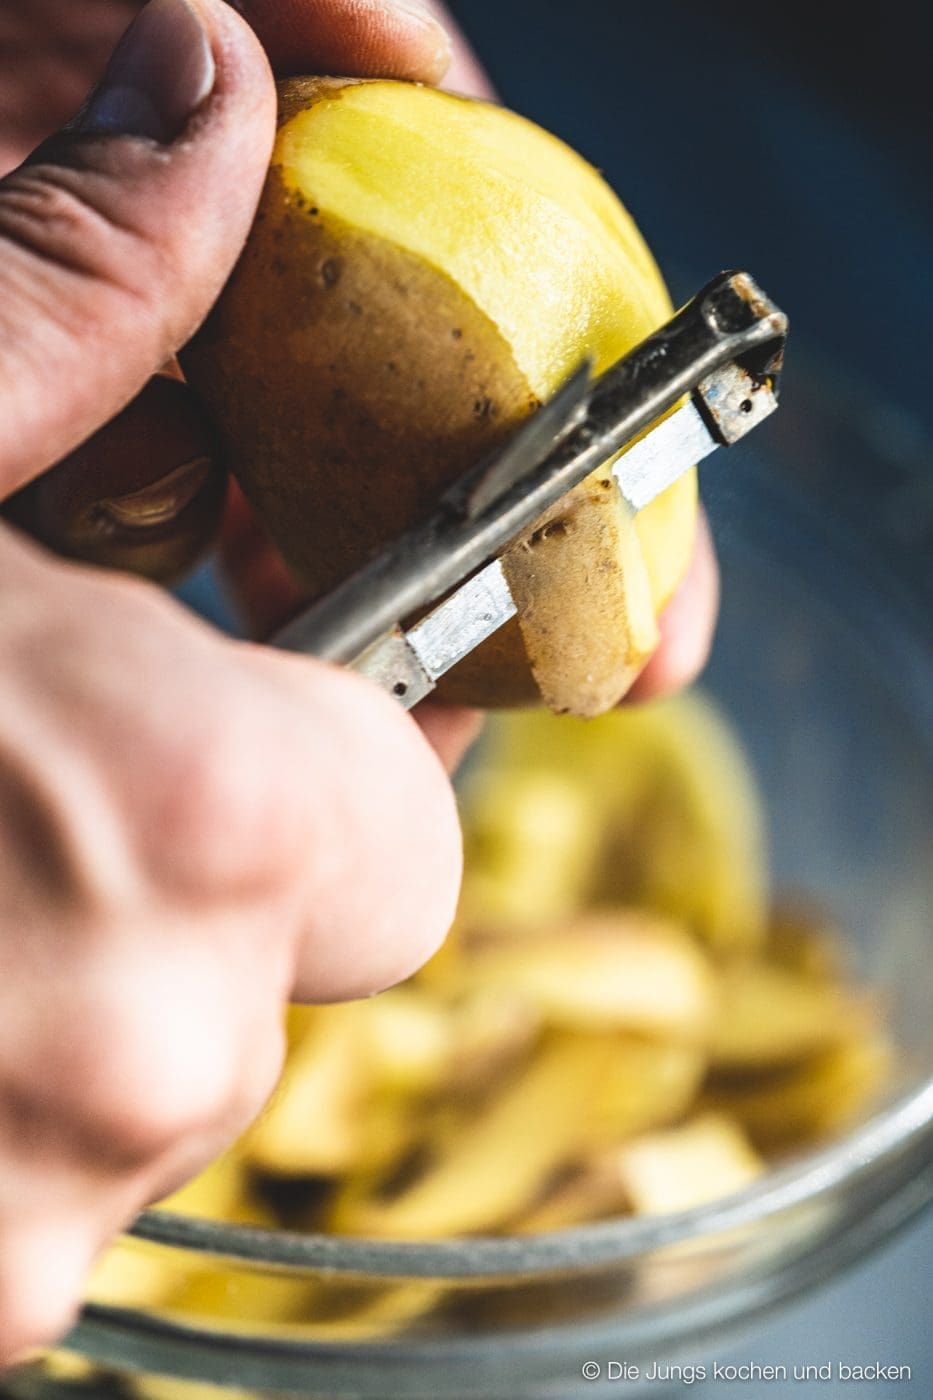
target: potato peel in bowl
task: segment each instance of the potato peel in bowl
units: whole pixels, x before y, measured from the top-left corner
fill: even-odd
[[[160,1207],[194,1216],[382,1239],[427,1240],[474,1234],[534,1234],[627,1215],[664,1214],[741,1190],[784,1159],[855,1125],[889,1084],[896,1062],[878,997],[852,978],[839,932],[814,908],[774,901],[766,874],[764,827],[753,777],[737,740],[712,704],[695,693],[580,724],[541,713],[499,718],[463,796],[468,858],[460,914],[446,946],[410,982],[363,1003],[289,1010],[286,1072],[264,1112],[233,1150]],[[88,1290],[92,1299],[245,1330],[258,1320],[282,1330],[309,1326],[320,1341],[384,1338],[412,1328],[450,1301],[438,1283],[365,1280],[333,1286],[264,1274],[237,1277],[228,1265],[205,1258],[184,1277],[152,1247],[128,1239],[103,1260]],[[663,871],[680,850],[684,877],[674,907]],[[707,1265],[684,1244],[671,1257],[701,1280]],[[547,906],[532,898],[539,883],[547,890]]]

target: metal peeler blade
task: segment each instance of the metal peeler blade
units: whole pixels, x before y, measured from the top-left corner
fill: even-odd
[[[428,695],[441,677],[513,615],[515,607],[497,556],[567,492],[610,459],[617,487],[635,511],[640,510],[689,468],[717,449],[740,440],[776,408],[788,319],[744,272],[725,272],[716,277],[662,327],[595,380],[585,362],[493,458],[478,464],[442,496],[426,519],[326,597],[313,604],[272,639],[277,646],[348,664],[374,679],[409,708]],[[402,623],[412,616],[421,619],[404,631]]]

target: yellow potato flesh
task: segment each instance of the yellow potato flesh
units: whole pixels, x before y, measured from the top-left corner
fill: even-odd
[[[424,90],[415,106],[405,85],[381,83],[356,85],[294,117],[282,130],[276,151],[288,188],[313,191],[316,205],[356,229],[412,252],[450,278],[489,318],[504,339],[535,397],[546,400],[587,355],[598,372],[610,366],[666,318],[672,308],[663,281],[633,221],[595,170],[547,132],[508,111]],[[551,536],[549,562],[536,561],[545,579],[531,580],[524,560],[507,560],[507,574],[518,604],[526,648],[544,700],[554,709],[594,715],[608,708],[623,694],[659,639],[653,622],[681,578],[692,548],[696,494],[696,474],[690,472],[641,513],[633,536],[625,508],[613,492],[612,510],[597,491],[599,510],[579,511],[574,538]]]
[[[412,252],[455,282],[487,315],[506,340],[534,395],[549,397],[587,352],[605,369],[671,312],[662,280],[634,224],[594,170],[556,138],[505,109],[384,81],[347,86],[292,118],[280,132],[274,159],[281,164],[288,189],[313,192],[317,207],[353,227]]]
[[[511,989],[515,996],[527,1002],[550,1024],[573,1029],[617,1029],[648,1035],[668,1036],[675,1041],[700,1041],[710,1034],[715,1002],[716,984],[706,958],[683,928],[638,912],[621,911],[577,916],[556,934],[540,936],[530,946],[524,941],[475,953],[469,975],[479,987]]]
[[[470,819],[465,857],[471,875],[462,893],[461,916],[475,925],[538,935],[541,929],[578,907],[587,884],[592,880],[603,813],[572,775],[529,769],[521,773],[501,773],[484,769],[470,783]]]
[[[444,486],[504,439],[588,356],[604,370],[669,317],[671,306],[660,275],[634,223],[595,170],[562,142],[505,109],[406,83],[300,79],[281,85],[282,121],[266,190],[246,253],[214,314],[186,357],[186,370],[224,429],[228,454],[244,488],[313,597],[333,587],[428,508]],[[550,539],[530,575],[512,549],[505,557],[506,574],[519,596],[519,617],[444,682],[448,699],[484,704],[527,702],[540,692],[554,710],[590,715],[609,707],[623,694],[657,643],[656,618],[684,574],[692,552],[696,511],[696,475],[690,471],[632,521],[617,492],[576,495],[553,518],[573,526]]]
[[[635,1139],[617,1151],[617,1168],[631,1206],[641,1214],[661,1214],[685,1210],[746,1187],[765,1170],[765,1164],[752,1147],[739,1127],[726,1118],[711,1114],[678,1127]]]
[[[491,764],[503,802],[509,778],[521,785],[531,771],[538,781],[561,781],[586,794],[593,826],[601,833],[592,846],[590,872],[599,902],[636,904],[683,921],[709,945],[725,953],[747,953],[761,946],[765,935],[769,884],[764,816],[747,760],[738,739],[714,707],[697,693],[614,711],[594,723],[539,714],[501,716],[490,734]],[[501,850],[510,854],[513,868],[497,868],[497,883],[505,889],[522,855],[522,886],[532,883],[535,867],[555,866],[554,854],[518,845],[514,855],[503,841]],[[484,876],[484,866],[475,853],[468,885]],[[482,815],[483,773],[474,781]],[[579,883],[568,892],[580,895]]]
[[[711,1061],[718,1070],[776,1069],[852,1039],[870,1039],[876,1014],[875,1007],[843,986],[767,964],[748,964],[730,968],[723,974],[719,1017],[711,1047]]]

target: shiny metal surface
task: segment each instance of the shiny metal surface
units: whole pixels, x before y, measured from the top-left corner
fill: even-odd
[[[613,457],[700,385],[718,385],[718,373],[732,365],[730,384],[737,374],[745,386],[741,401],[775,404],[788,320],[746,273],[727,272],[714,279],[665,324],[599,377],[586,395],[579,370],[545,410],[545,433],[530,418],[495,462],[484,461],[446,491],[431,515],[325,598],[315,603],[272,639],[276,646],[351,665],[373,644],[462,583],[497,556],[577,484]],[[673,467],[659,456],[643,459],[637,490],[640,500],[649,500],[670,482]],[[734,424],[740,437],[757,421],[757,413],[739,414]],[[727,442],[712,414],[709,427],[717,440]],[[541,457],[541,438],[554,445]]]

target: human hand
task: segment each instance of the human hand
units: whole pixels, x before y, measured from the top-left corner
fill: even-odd
[[[407,975],[432,952],[453,917],[461,853],[454,801],[441,765],[413,721],[368,683],[333,667],[221,638],[149,583],[57,560],[4,527],[0,531],[0,655],[0,1226],[0,1367],[67,1328],[93,1257],[126,1222],[212,1159],[254,1116],[277,1079],[282,1053],[281,1010],[289,997],[321,1001],[366,995]],[[70,450],[129,400],[200,322],[227,276],[249,227],[271,150],[276,100],[267,60],[250,27],[220,0],[155,0],[136,30],[136,54],[124,47],[81,120],[0,185],[0,481],[9,492]],[[302,63],[331,67],[348,35],[380,69],[430,76],[439,40],[434,32],[360,0],[331,0],[303,40]],[[256,2],[254,15],[288,13]]]
[[[98,428],[112,410],[86,372],[76,386],[86,401],[76,403],[69,383],[54,383],[62,431],[55,433],[44,406],[46,467],[54,462],[62,445],[82,447],[49,472],[21,471],[7,453],[0,467],[0,498],[26,483],[6,512],[59,552],[161,578],[173,578],[195,559],[212,536],[221,503],[223,478],[212,435],[185,386],[162,377],[146,386],[130,408],[89,438],[88,425]],[[102,71],[106,57],[142,0],[88,0],[78,8],[69,0],[7,0],[0,12],[0,176],[10,170],[76,108],[82,95]],[[234,6],[253,22],[279,72],[314,69],[361,75],[377,73],[429,81],[444,73],[450,45],[442,29],[426,17],[396,9],[389,0],[238,0]],[[252,158],[243,169],[243,188],[206,209],[202,223],[256,203],[256,176],[271,141],[268,129],[250,128],[243,113],[244,139],[253,138]],[[199,288],[203,314],[243,245],[245,224],[234,218],[223,248],[207,250],[213,265],[206,280],[187,267],[187,280]],[[81,349],[85,356],[110,349],[104,298],[97,287],[94,299],[96,319],[81,327]],[[176,163],[175,190],[163,200],[169,218],[178,205],[174,243],[182,244],[187,230],[183,220],[198,192],[188,189],[187,210],[182,195],[183,177]],[[34,170],[44,154],[67,167],[67,135],[61,135],[28,163]],[[137,364],[124,364],[121,386],[124,402],[144,383]],[[113,98],[104,96],[94,118],[106,133],[114,127]],[[143,134],[165,119],[151,110]],[[165,239],[166,261],[180,249]],[[141,326],[135,342],[148,351]],[[59,235],[73,233],[59,220]],[[40,191],[48,204],[48,178]],[[50,357],[47,378],[58,368]],[[180,96],[168,94],[170,108]],[[7,190],[7,213],[14,192]],[[184,251],[196,258],[197,246]]]
[[[31,489],[24,521],[62,552],[170,578],[193,560],[213,536],[221,510],[223,474],[216,461],[210,432],[182,385],[161,380],[151,383],[130,409]],[[2,88],[8,106],[0,106],[0,164],[26,152],[48,130],[49,119],[66,113],[101,67],[108,40],[113,41],[140,0],[94,0],[77,15],[69,0],[19,0],[8,19],[18,64]],[[440,78],[447,63],[447,45],[438,33],[419,26],[398,33],[380,4],[343,0],[343,23],[334,26],[334,0],[239,0],[239,6],[255,23],[278,74],[318,68],[363,75],[382,72],[428,80]],[[718,603],[718,575],[708,530],[701,517],[692,569],[661,620],[661,645],[628,697],[640,700],[686,685],[704,665],[711,643]],[[258,522],[234,486],[223,510],[223,558],[253,636],[264,637],[301,606],[301,596]],[[439,0],[420,0],[421,8],[441,18],[453,41],[445,86],[481,97],[494,94],[474,54]],[[452,764],[476,728],[464,713],[427,706],[419,717]]]
[[[0,625],[9,681],[0,704],[0,828],[7,837],[0,947],[0,1364],[65,1329],[92,1256],[144,1205],[199,1168],[255,1114],[279,1071],[281,1002],[292,994],[318,1000],[363,994],[410,972],[444,933],[454,902],[460,856],[452,801],[439,767],[412,722],[360,681],[324,666],[221,640],[144,584],[57,563],[5,530],[0,536],[0,568],[7,607]],[[137,449],[99,453],[107,503],[118,499],[114,541],[142,500],[142,519],[129,520],[132,546],[155,498],[167,533],[216,486],[202,427],[186,402],[180,426],[142,387],[201,321],[230,270],[250,224],[271,148],[275,101],[266,60],[245,25],[219,0],[155,0],[164,42],[184,45],[163,70],[181,80],[157,102],[133,104],[134,120],[158,124],[117,135],[113,94],[0,186],[0,495],[16,490],[76,447],[133,400],[135,419],[116,418]],[[242,0],[278,67],[437,78],[445,61],[439,33],[373,0]],[[76,106],[75,74],[95,71],[116,27],[140,8],[130,1],[8,0],[0,24],[22,23],[17,67],[43,108],[5,126],[7,159],[18,158],[48,120]],[[270,625],[297,601],[252,519],[228,515],[227,553],[258,624]],[[470,733],[470,717],[427,711],[421,727],[451,761]],[[77,15],[92,25],[92,42],[54,56],[46,73],[32,65],[47,33],[78,39]],[[158,45],[151,32],[145,46],[152,76]]]

